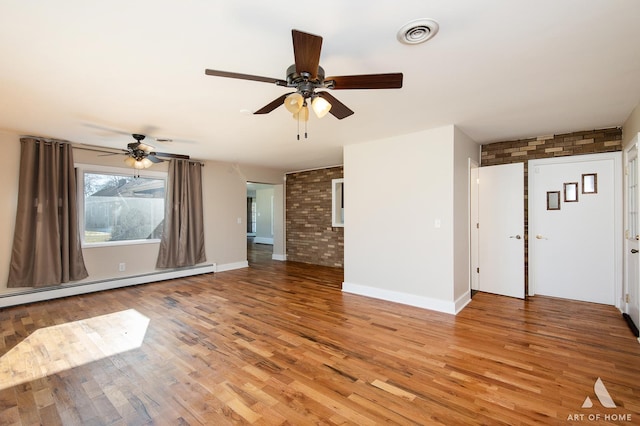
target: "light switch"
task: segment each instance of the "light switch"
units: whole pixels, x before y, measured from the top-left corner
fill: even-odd
[[[441,228],[441,220],[439,219],[435,219],[434,223],[434,227],[437,228]]]

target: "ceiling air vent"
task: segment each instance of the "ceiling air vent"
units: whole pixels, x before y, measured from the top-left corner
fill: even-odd
[[[403,26],[397,33],[397,38],[401,43],[410,45],[419,44],[425,42],[437,34],[439,27],[438,23],[429,19],[420,19],[411,21]]]

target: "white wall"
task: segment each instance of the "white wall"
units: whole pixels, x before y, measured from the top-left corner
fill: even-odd
[[[480,156],[480,146],[458,128],[454,128],[454,178],[453,182],[454,200],[454,231],[453,235],[454,243],[454,287],[453,298],[456,304],[456,312],[470,301],[470,254],[469,250],[470,244],[470,222],[469,218],[470,206],[470,187],[469,158],[479,164]]]
[[[345,266],[343,290],[450,313],[456,312],[455,295],[462,292],[463,284],[454,285],[455,280],[465,281],[468,290],[468,273],[454,274],[455,267],[468,269],[467,211],[454,212],[454,207],[466,210],[466,155],[479,156],[471,140],[452,126],[447,126],[422,132],[365,143],[346,146],[344,150],[344,168],[345,184],[349,189],[345,202]],[[457,241],[453,234],[459,237],[461,247],[454,253]],[[456,136],[460,141],[460,149],[454,149]]]
[[[265,188],[256,190],[256,205],[257,209],[256,232],[255,242],[260,243],[269,244],[273,244],[273,235],[272,228],[273,214],[272,210],[274,207],[274,188]]]
[[[254,166],[233,164],[206,160],[203,170],[203,192],[205,227],[205,247],[207,258],[207,264],[216,263],[218,272],[247,266],[246,239],[246,180],[279,184],[280,191],[273,191],[276,198],[274,208],[282,220],[284,203],[282,187],[284,171]],[[0,143],[3,147],[3,154],[0,158],[0,178],[3,183],[0,189],[0,202],[6,207],[0,210],[0,286],[0,294],[9,292],[14,293],[15,289],[6,289],[16,213],[18,187],[20,147],[19,135],[8,132],[0,132]],[[83,281],[118,279],[159,272],[155,267],[159,244],[143,244],[130,246],[84,248],[83,253],[89,277]],[[81,163],[107,165],[123,167],[123,156],[101,156],[97,153],[74,148],[74,160]],[[277,241],[278,253],[274,245],[274,253],[284,254],[284,232],[282,223],[275,228],[274,237]],[[167,162],[153,166],[154,170],[167,170]],[[126,272],[117,271],[119,262],[127,262]]]
[[[0,146],[2,146],[3,153],[0,157],[0,181],[3,183],[0,186],[0,204],[3,206],[0,210],[0,294],[6,287],[6,283],[8,278],[17,206],[19,173],[20,149],[20,145],[19,141],[15,135],[7,132],[0,132]]]

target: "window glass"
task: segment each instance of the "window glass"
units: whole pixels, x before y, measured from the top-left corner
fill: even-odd
[[[82,175],[84,193],[83,240],[86,244],[138,240],[155,240],[161,237],[164,218],[165,188],[165,178],[137,177],[121,174],[100,172],[84,171]]]

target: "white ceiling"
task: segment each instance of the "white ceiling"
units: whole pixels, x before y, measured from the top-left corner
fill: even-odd
[[[262,165],[294,170],[341,164],[344,145],[454,124],[480,143],[621,125],[640,101],[640,0],[437,0],[351,1],[327,0],[322,2],[175,0],[100,1],[92,0],[0,0],[0,130],[64,139],[80,143],[121,148],[133,140],[127,134],[135,132],[175,140],[170,143],[154,143],[158,151],[190,154],[196,158]],[[403,89],[332,91],[334,95],[356,113],[340,121],[330,115],[322,119],[310,117],[307,140],[296,140],[297,124],[283,106],[264,116],[245,112],[257,110],[288,90],[266,83],[205,76],[206,68],[284,79],[287,67],[293,63],[291,32],[293,28],[323,36],[321,64],[328,75],[404,72]],[[427,17],[439,22],[440,32],[425,44],[409,46],[398,43],[396,33],[407,21]]]

